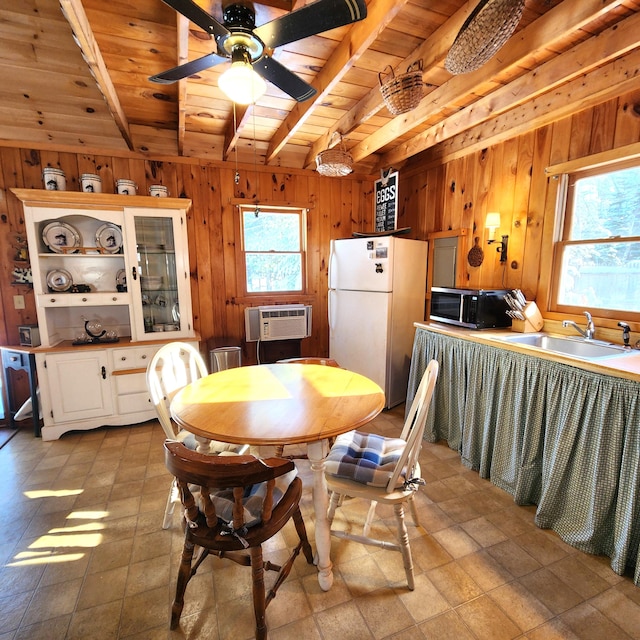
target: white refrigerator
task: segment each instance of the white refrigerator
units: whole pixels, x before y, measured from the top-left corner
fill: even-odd
[[[390,408],[405,401],[415,328],[412,323],[424,320],[427,260],[427,242],[388,236],[332,240],[329,265],[329,298],[328,303],[330,356],[341,366],[366,376],[378,383],[385,393],[386,407]]]

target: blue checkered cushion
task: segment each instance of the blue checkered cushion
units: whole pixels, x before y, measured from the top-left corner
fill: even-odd
[[[405,446],[406,442],[399,438],[386,438],[379,435],[353,431],[342,435],[337,438],[325,462],[325,472],[329,475],[354,481],[371,486],[380,487],[386,487]],[[406,479],[401,475],[398,480],[398,486],[402,486]]]
[[[252,527],[261,522],[263,501],[266,493],[267,483],[263,482],[247,487],[243,496],[244,518],[245,527]],[[228,523],[233,522],[233,512],[234,502],[232,489],[212,491],[211,495],[218,518]],[[289,486],[297,475],[297,468],[275,479],[275,485],[273,491],[273,509],[277,505],[286,492]]]

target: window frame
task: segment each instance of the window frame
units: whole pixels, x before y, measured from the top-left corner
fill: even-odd
[[[265,204],[250,203],[252,204],[236,204],[237,229],[239,241],[236,245],[236,257],[238,280],[238,288],[242,298],[259,299],[267,299],[276,297],[283,300],[289,297],[299,297],[308,294],[307,275],[308,271],[307,258],[307,222],[308,208],[301,206]],[[248,212],[254,213],[256,208],[261,212],[273,214],[289,214],[294,213],[299,215],[299,230],[300,250],[295,252],[277,252],[299,254],[301,259],[301,290],[268,291],[254,292],[248,291],[247,282],[247,252],[245,248],[244,214]]]
[[[603,238],[596,237],[582,240],[572,240],[568,238],[573,220],[573,191],[577,181],[586,178],[615,172],[633,167],[640,167],[640,159],[635,157],[621,159],[617,161],[567,171],[557,175],[559,182],[556,200],[556,214],[553,240],[551,278],[549,297],[549,311],[561,314],[580,314],[586,309],[582,306],[563,304],[558,302],[559,291],[562,274],[562,265],[565,248],[589,244],[613,244],[635,242],[640,242],[640,236],[618,236]],[[600,307],[593,307],[593,316],[614,320],[620,317],[620,313],[624,310],[624,318],[630,321],[640,321],[640,312],[636,312],[619,309],[608,309]]]

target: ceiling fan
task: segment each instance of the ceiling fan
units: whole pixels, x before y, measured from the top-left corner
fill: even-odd
[[[365,0],[318,0],[297,10],[279,17],[256,28],[255,23],[255,11],[250,4],[233,3],[224,8],[222,24],[191,0],[162,0],[168,5],[210,34],[216,41],[217,51],[150,77],[153,82],[168,84],[193,75],[208,68],[231,60],[232,65],[250,66],[258,75],[272,83],[300,103],[316,94],[315,89],[272,57],[271,52],[277,47],[335,28],[359,21],[367,16]]]

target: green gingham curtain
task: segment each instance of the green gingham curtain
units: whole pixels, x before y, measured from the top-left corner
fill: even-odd
[[[610,556],[613,571],[622,575],[627,567],[634,567],[634,583],[640,587],[640,565],[637,560],[640,544],[640,383],[595,373],[567,365],[417,328],[415,337],[406,405],[411,403],[424,370],[431,359],[439,361],[440,371],[424,437],[430,441],[446,440],[449,446],[460,453],[464,464],[512,495],[517,504],[537,504],[535,521],[538,526],[555,530],[565,542],[585,552]]]

